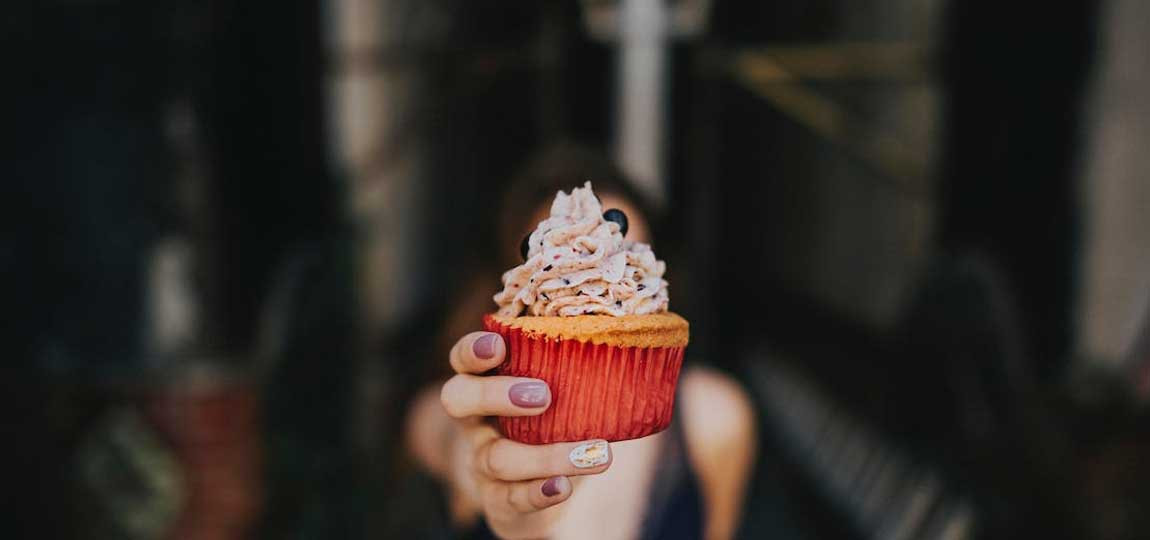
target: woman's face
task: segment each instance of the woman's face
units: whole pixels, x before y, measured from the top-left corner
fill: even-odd
[[[650,243],[650,230],[645,218],[639,210],[626,199],[612,193],[605,193],[599,195],[603,210],[615,208],[622,210],[628,219],[628,228],[627,239],[644,243]],[[550,202],[537,208],[529,223],[530,228],[520,232],[521,236],[529,234],[534,230],[537,224],[549,217],[550,213]]]
[[[644,216],[637,207],[630,203],[627,199],[610,192],[598,194],[604,211],[612,208],[616,208],[623,211],[628,219],[628,231],[626,238],[630,240],[646,243],[650,243],[650,228]],[[520,239],[534,231],[536,225],[550,216],[550,201],[536,208],[536,209],[528,223],[528,228],[520,232],[516,238]],[[519,243],[517,239],[513,244],[512,259],[519,259]]]

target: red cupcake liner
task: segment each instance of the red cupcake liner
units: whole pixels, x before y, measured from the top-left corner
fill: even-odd
[[[660,432],[670,424],[674,408],[675,391],[686,347],[639,348],[587,343],[574,340],[529,335],[517,328],[502,324],[489,315],[484,317],[484,326],[488,331],[500,333],[508,347],[508,357],[497,369],[500,375],[536,378],[548,382],[553,400],[547,411],[537,416],[497,418],[500,430],[509,439],[529,444],[542,444],[599,439],[614,441],[634,439]]]

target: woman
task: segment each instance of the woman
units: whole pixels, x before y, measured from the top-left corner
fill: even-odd
[[[550,404],[549,391],[539,391],[544,382],[484,375],[504,360],[508,348],[497,334],[473,331],[483,313],[495,310],[491,299],[497,280],[488,274],[469,289],[473,295],[448,326],[456,338],[444,363],[454,371],[450,379],[420,391],[407,416],[407,448],[414,458],[445,485],[453,521],[460,530],[473,528],[505,538],[730,538],[735,534],[755,454],[754,413],[748,398],[738,383],[715,371],[688,365],[680,378],[675,419],[668,430],[642,439],[609,444],[609,461],[591,468],[579,468],[568,461],[568,452],[580,442],[533,446],[504,439],[484,418],[542,414]],[[501,269],[517,265],[519,240],[546,217],[550,201],[558,190],[568,190],[590,178],[605,208],[621,208],[629,218],[629,239],[650,243],[653,229],[640,199],[611,167],[591,153],[572,147],[558,147],[537,160],[510,190],[501,215]]]

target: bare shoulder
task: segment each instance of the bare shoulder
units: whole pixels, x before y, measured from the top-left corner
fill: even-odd
[[[451,427],[451,419],[443,409],[440,398],[440,385],[430,385],[420,390],[414,398],[408,411],[404,423],[404,445],[409,454],[422,466],[436,476],[443,476],[449,468],[448,458],[444,441]]]
[[[750,398],[743,386],[730,376],[713,369],[696,367],[683,373],[680,410],[687,439],[692,449],[706,453],[710,450],[722,451],[733,445],[740,446],[753,444],[755,433],[755,412]]]
[[[734,537],[741,516],[744,499],[755,460],[757,443],[755,409],[745,389],[733,378],[713,369],[694,368],[683,375],[679,406],[689,459],[698,476],[702,489],[706,518],[705,538],[721,539]]]

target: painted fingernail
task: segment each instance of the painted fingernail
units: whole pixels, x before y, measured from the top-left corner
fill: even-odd
[[[547,384],[541,381],[527,381],[514,384],[509,389],[508,393],[510,401],[516,406],[528,408],[536,408],[545,406],[549,401],[550,393]]]
[[[476,357],[482,359],[488,359],[494,357],[496,350],[496,342],[499,338],[498,335],[489,333],[478,338],[473,344],[473,352]]]
[[[570,462],[576,467],[581,469],[595,467],[607,463],[610,458],[609,447],[607,441],[602,440],[579,444],[570,452],[569,457]]]
[[[542,484],[541,489],[542,494],[547,497],[552,497],[558,495],[563,491],[563,487],[567,484],[568,480],[565,476],[558,476],[556,477],[552,477],[548,479]]]

